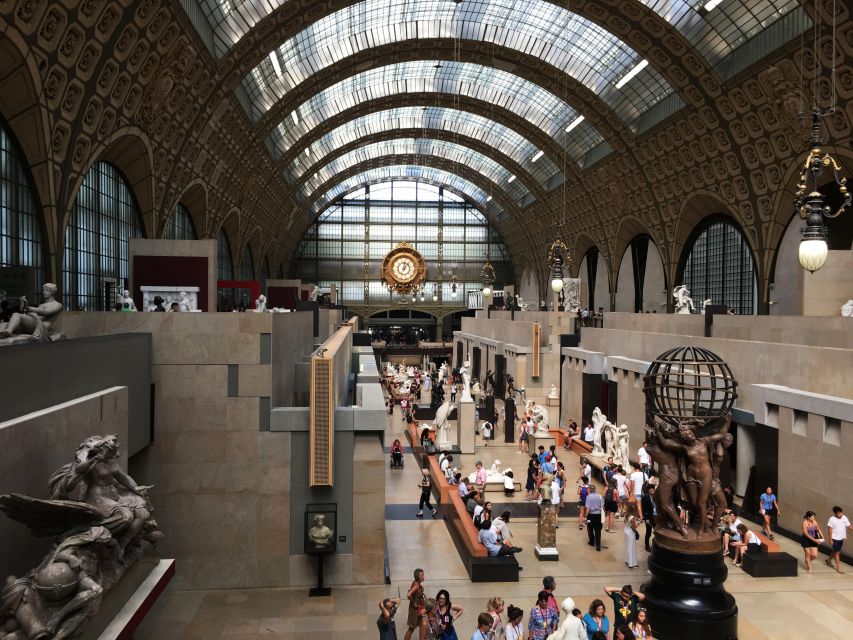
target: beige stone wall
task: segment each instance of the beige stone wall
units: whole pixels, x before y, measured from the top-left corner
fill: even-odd
[[[19,493],[38,498],[48,498],[48,481],[51,474],[63,465],[73,461],[77,446],[86,438],[92,435],[117,434],[122,445],[127,443],[128,400],[127,387],[115,387],[0,423],[0,493]],[[50,548],[51,539],[32,537],[24,526],[2,515],[0,520],[0,575],[4,578],[11,574],[21,576],[33,568]],[[127,469],[127,457],[124,448],[119,462],[122,469]]]
[[[378,584],[384,581],[385,525],[384,508],[376,508],[377,501],[384,503],[385,479],[385,457],[380,439],[374,434],[362,434],[356,433],[354,443],[353,488],[353,537],[352,584]]]
[[[563,360],[562,368],[563,372],[561,395],[562,419],[564,423],[573,418],[582,427],[582,415],[583,361],[568,357]]]
[[[793,531],[799,531],[805,510],[815,511],[826,536],[826,521],[834,505],[840,505],[848,510],[853,502],[853,471],[850,464],[849,453],[853,448],[853,423],[840,421],[840,439],[838,444],[829,443],[824,436],[824,421],[821,416],[809,415],[805,426],[805,432],[795,433],[794,420],[794,411],[785,407],[779,407],[778,421],[779,465],[778,493],[782,515],[779,519],[783,527]]]
[[[840,316],[840,307],[853,297],[853,251],[845,250],[830,251],[825,266],[814,274],[801,269],[803,281],[803,314],[807,316]]]

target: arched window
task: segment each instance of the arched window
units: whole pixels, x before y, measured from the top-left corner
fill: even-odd
[[[240,263],[238,277],[239,280],[255,280],[253,258],[251,249],[247,246],[244,252]]]
[[[233,280],[233,272],[231,248],[227,235],[223,229],[220,229],[217,235],[217,276],[219,280]]]
[[[0,124],[0,266],[19,266],[32,268],[34,277],[28,284],[37,288],[44,282],[43,253],[41,234],[41,226],[38,216],[35,195],[31,188],[25,167],[14,143]],[[27,291],[30,296],[36,291]]]
[[[117,290],[127,287],[128,269],[128,240],[134,237],[145,237],[138,206],[125,178],[115,167],[105,162],[98,162],[89,171],[85,177],[75,200],[71,219],[66,229],[63,277],[63,297],[66,308],[73,309],[80,307],[86,310],[108,310],[113,308]]]
[[[717,220],[710,223],[699,232],[689,249],[684,264],[682,283],[689,289],[697,311],[701,308],[703,301],[710,299],[712,304],[729,306],[739,314],[752,314],[756,312],[756,268],[750,249],[741,231],[728,220]]]
[[[269,266],[268,257],[264,257],[261,262],[261,264],[258,276],[259,284],[261,293],[266,294],[266,284],[269,277]]]
[[[188,209],[183,205],[179,203],[176,206],[172,214],[166,224],[163,234],[163,239],[188,240],[194,240],[198,238]]]

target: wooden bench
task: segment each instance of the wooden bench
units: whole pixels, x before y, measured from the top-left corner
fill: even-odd
[[[757,536],[761,542],[762,551],[772,553],[777,552],[781,552],[781,547],[775,542],[766,537],[763,533],[757,532],[752,532]]]

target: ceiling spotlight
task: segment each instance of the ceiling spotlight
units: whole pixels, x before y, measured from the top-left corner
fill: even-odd
[[[508,180],[508,183],[512,183],[516,178],[516,177],[514,174],[510,176]]]
[[[710,0],[703,5],[703,10],[707,12],[712,10],[722,3],[724,0]]]
[[[311,154],[311,152],[310,147],[306,147],[304,152],[306,156],[310,156]]]
[[[580,115],[568,125],[565,130],[568,133],[578,126],[584,119],[584,115]]]
[[[298,124],[299,122],[299,117],[296,111],[295,111],[291,113],[292,121],[293,119],[294,124]]]
[[[488,203],[489,202],[492,200],[492,196],[490,194],[486,199],[485,201]]]
[[[544,151],[543,150],[539,150],[535,155],[531,157],[531,162],[535,163],[537,161],[544,155]]]

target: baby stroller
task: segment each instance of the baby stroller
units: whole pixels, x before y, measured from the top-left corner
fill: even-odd
[[[390,449],[390,468],[404,468],[403,449],[399,439],[395,439]]]

